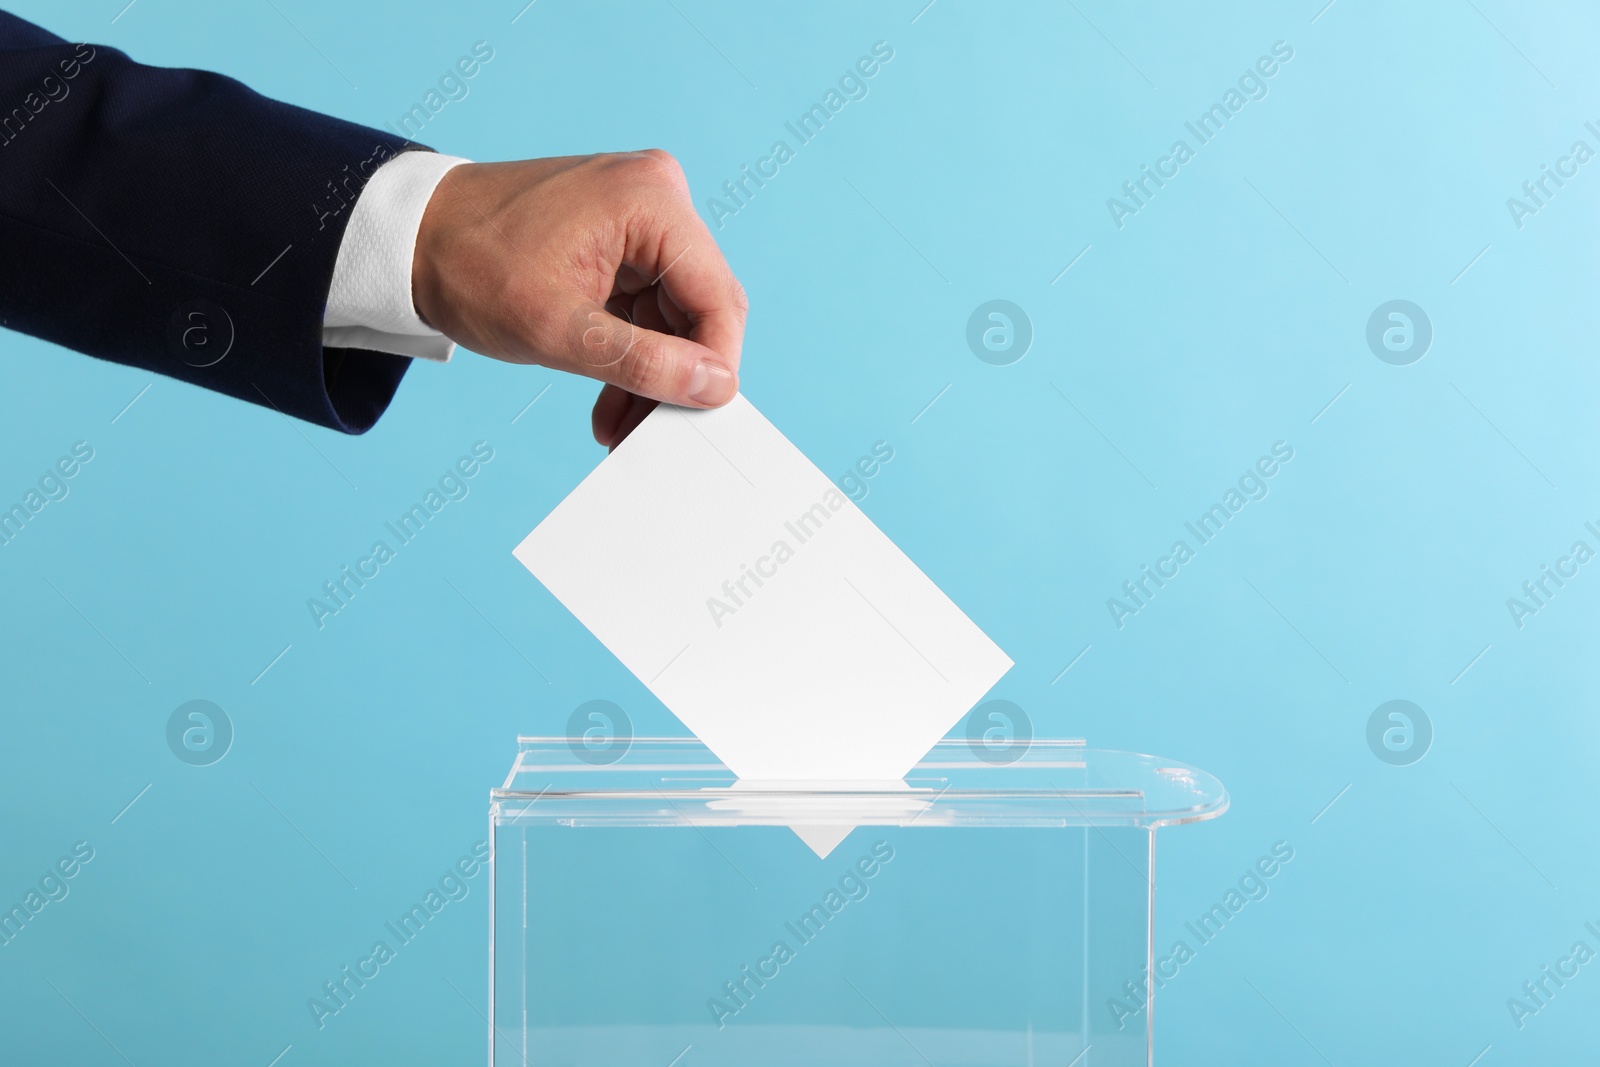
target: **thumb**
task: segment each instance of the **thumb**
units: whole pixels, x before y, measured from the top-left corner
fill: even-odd
[[[556,367],[612,384],[634,394],[677,405],[714,408],[731,400],[739,388],[736,374],[716,352],[692,340],[640,327],[609,312],[603,305],[581,300],[570,310],[563,339],[550,354]]]

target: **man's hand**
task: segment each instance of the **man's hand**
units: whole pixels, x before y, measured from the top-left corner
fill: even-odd
[[[448,172],[431,197],[419,231],[413,263],[413,300],[422,318],[453,341],[507,362],[537,363],[607,382],[595,403],[592,420],[596,441],[613,448],[661,401],[696,407],[717,407],[734,397],[748,301],[694,207],[682,171],[668,152],[652,151],[457,166]]]

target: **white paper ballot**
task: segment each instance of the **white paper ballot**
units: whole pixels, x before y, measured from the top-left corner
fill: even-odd
[[[515,549],[515,556],[741,780],[899,780],[1013,664],[839,489],[742,396],[722,408],[703,411],[661,405]],[[824,855],[849,829],[802,828],[808,843]]]

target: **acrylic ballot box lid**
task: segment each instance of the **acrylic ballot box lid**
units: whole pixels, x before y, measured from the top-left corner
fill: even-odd
[[[1215,818],[1227,810],[1229,799],[1221,783],[1210,774],[1183,763],[1144,754],[1089,748],[1083,740],[1034,740],[1001,748],[963,740],[942,740],[903,779],[890,781],[741,781],[696,738],[645,737],[593,747],[580,737],[521,737],[516,761],[503,785],[492,792],[494,822],[547,822],[572,826],[802,826],[876,825],[1036,827],[1111,826],[1153,829]]]

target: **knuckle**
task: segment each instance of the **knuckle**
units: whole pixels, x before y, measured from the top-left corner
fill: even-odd
[[[637,154],[651,161],[655,164],[673,170],[679,169],[678,161],[670,152],[659,148],[648,148]]]
[[[630,324],[611,315],[599,305],[580,305],[571,312],[560,350],[570,353],[575,363],[574,369],[589,373],[598,372],[620,361],[626,353],[632,328]]]
[[[657,396],[667,395],[673,390],[674,364],[667,352],[660,344],[645,336],[640,336],[629,350],[624,360],[623,373],[623,384],[629,391],[644,395]]]
[[[681,165],[671,153],[659,148],[650,148],[637,154],[637,164],[641,175],[677,185],[685,182],[685,176]]]

